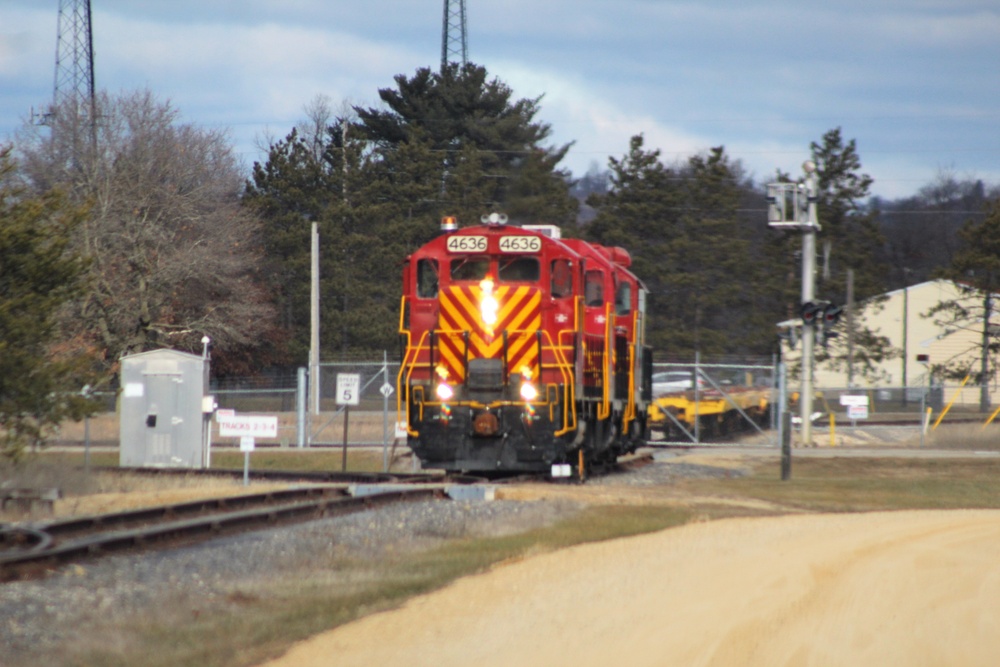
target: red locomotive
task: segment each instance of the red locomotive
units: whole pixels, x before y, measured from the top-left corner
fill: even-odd
[[[651,351],[645,345],[646,288],[628,269],[631,259],[627,251],[561,237],[557,226],[508,226],[506,216],[495,213],[484,217],[482,225],[458,229],[453,218],[444,218],[441,234],[408,257],[404,269],[400,329],[405,349],[398,379],[399,422],[407,424],[408,444],[426,467],[458,471],[520,471],[551,472],[554,476],[583,475],[589,464],[611,462],[645,442],[648,407],[651,395]]]

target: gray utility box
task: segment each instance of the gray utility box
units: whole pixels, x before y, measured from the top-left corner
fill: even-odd
[[[206,468],[209,463],[209,429],[212,410],[205,408],[213,400],[207,396],[209,366],[208,359],[179,351],[163,349],[122,357],[122,388],[120,404],[120,465],[124,467],[175,467]]]

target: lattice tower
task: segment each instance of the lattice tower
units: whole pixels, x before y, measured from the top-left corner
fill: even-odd
[[[73,109],[78,116],[87,116],[94,119],[95,91],[93,60],[93,44],[90,0],[60,0],[59,11],[53,105],[54,109]]]
[[[446,68],[449,62],[456,62],[463,66],[468,62],[466,6],[465,0],[444,0],[441,67],[442,71]]]

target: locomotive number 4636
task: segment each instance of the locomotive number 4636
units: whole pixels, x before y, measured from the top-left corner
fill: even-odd
[[[499,250],[506,253],[527,252],[539,252],[541,249],[541,239],[536,236],[505,236],[500,239],[499,244]]]
[[[447,250],[450,252],[486,252],[487,248],[487,237],[483,236],[463,235],[457,235],[447,238]]]

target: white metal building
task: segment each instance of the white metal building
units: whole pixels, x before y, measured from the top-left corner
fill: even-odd
[[[982,343],[982,300],[963,295],[957,283],[946,280],[932,280],[887,293],[878,298],[856,304],[854,318],[856,328],[866,327],[876,334],[886,337],[896,352],[896,356],[877,365],[873,377],[865,377],[856,366],[853,378],[855,387],[927,387],[929,380],[929,367],[958,364],[970,368],[974,374],[980,370]],[[963,303],[973,315],[969,321],[948,326],[939,323],[942,316],[930,317],[926,314],[936,305],[953,300]],[[818,362],[815,369],[815,384],[817,388],[845,388],[849,386],[847,369],[834,370],[829,363]],[[797,366],[801,356],[801,344],[791,348],[788,341],[782,341],[782,358],[792,366]],[[961,391],[959,403],[979,403],[979,390],[977,386]],[[844,346],[847,334],[846,316],[842,316],[835,330],[839,332],[838,347]],[[779,324],[779,328],[801,330],[802,323],[798,320],[789,320]],[[995,306],[991,313],[992,326],[1000,325],[1000,314]],[[957,390],[959,382],[948,380],[949,396]],[[1000,397],[995,376],[990,382],[990,389]],[[995,302],[1000,307],[1000,297]]]

